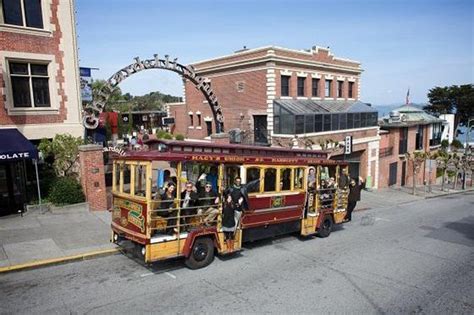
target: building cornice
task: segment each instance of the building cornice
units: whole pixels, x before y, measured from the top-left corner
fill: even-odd
[[[314,61],[306,61],[294,58],[275,56],[262,56],[245,60],[241,60],[221,65],[216,65],[205,67],[194,66],[196,73],[201,75],[209,73],[228,70],[245,66],[251,66],[264,63],[273,62],[277,65],[298,66],[305,69],[312,68],[318,71],[326,71],[330,70],[335,71],[342,71],[352,73],[356,75],[361,74],[364,70],[359,67],[352,67]]]
[[[319,46],[315,46],[308,50],[300,50],[271,45],[267,46],[260,47],[234,52],[234,53],[218,57],[193,62],[189,63],[196,66],[199,64],[210,62],[214,62],[238,56],[243,56],[261,51],[267,51],[267,55],[275,55],[275,51],[281,51],[300,54],[310,56],[314,55],[314,53],[318,54],[320,50],[328,51],[328,56],[332,57],[334,60],[339,61],[348,62],[357,64],[361,64],[361,62],[354,60],[339,57],[335,57],[330,51],[330,49]]]

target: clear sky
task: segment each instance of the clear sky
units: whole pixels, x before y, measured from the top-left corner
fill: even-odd
[[[151,58],[155,52],[162,56],[167,54],[184,64],[228,54],[243,47],[254,48],[269,45],[281,46],[293,49],[307,49],[315,45],[330,47],[335,56],[361,61],[363,69],[360,100],[378,105],[385,104],[404,103],[407,90],[410,86],[411,101],[417,103],[427,102],[427,91],[434,86],[474,83],[474,0],[323,0],[287,1],[282,0],[176,1],[142,0],[76,0],[80,65],[101,68],[93,73],[94,78],[106,79],[116,71],[132,62],[133,57]],[[180,77],[173,73],[161,70],[151,70],[134,75],[119,85],[124,92],[140,95],[157,90],[179,96],[183,95]]]

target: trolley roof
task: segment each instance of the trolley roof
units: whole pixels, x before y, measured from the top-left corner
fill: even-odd
[[[148,151],[130,151],[124,156],[117,157],[118,160],[154,160],[161,158],[168,160],[191,160],[212,162],[259,163],[281,164],[296,163],[313,163],[336,164],[346,164],[326,159],[329,156],[326,152],[318,150],[293,149],[285,148],[255,146],[232,144],[222,144],[197,141],[157,140],[153,139],[146,142],[149,147]]]

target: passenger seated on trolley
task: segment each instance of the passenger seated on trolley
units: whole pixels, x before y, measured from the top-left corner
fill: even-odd
[[[169,183],[166,187],[164,192],[161,197],[160,209],[165,211],[158,211],[158,215],[162,217],[167,218],[167,223],[166,234],[172,234],[178,231],[177,227],[176,227],[178,211],[175,207],[174,200],[176,197],[176,187],[173,183]]]
[[[206,182],[204,187],[204,191],[199,194],[199,201],[198,203],[200,207],[198,210],[198,215],[200,218],[201,222],[208,226],[212,225],[213,221],[215,221],[217,215],[219,211],[217,207],[219,202],[219,198],[216,193],[213,189],[211,182]]]

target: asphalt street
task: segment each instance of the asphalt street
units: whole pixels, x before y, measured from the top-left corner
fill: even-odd
[[[58,314],[71,313],[196,313],[328,313],[417,313],[438,314],[457,313],[474,314],[474,193],[425,200],[379,209],[356,212],[353,222],[340,227],[325,239],[316,238],[302,239],[295,236],[287,236],[245,245],[243,252],[230,258],[217,258],[209,267],[199,270],[187,270],[180,260],[157,264],[147,267],[122,254],[39,269],[0,275],[0,313]]]

